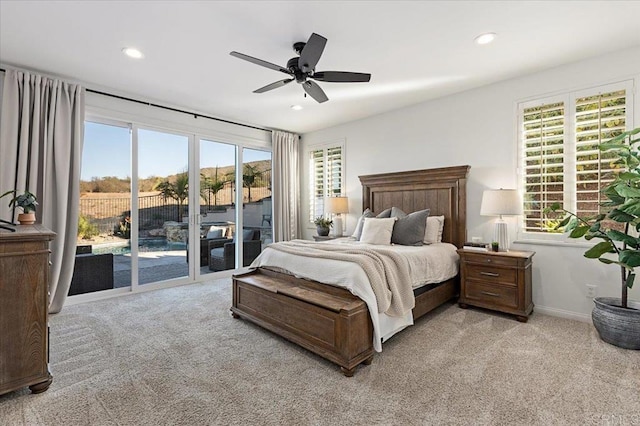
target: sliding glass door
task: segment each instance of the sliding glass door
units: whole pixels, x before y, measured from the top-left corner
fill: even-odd
[[[69,295],[77,295],[118,288],[130,288],[132,265],[130,237],[131,211],[131,130],[127,124],[107,122],[87,121],[85,125],[85,132],[82,159],[77,247],[74,272]]]
[[[272,153],[268,151],[244,148],[242,152],[243,169],[242,167],[243,191],[242,195],[243,207],[242,211],[243,219],[243,253],[244,257],[243,266],[249,266],[254,259],[260,254],[266,244],[272,243],[272,206],[271,175]]]
[[[249,265],[272,239],[271,166],[271,151],[245,148],[235,143],[217,141],[192,134],[142,127],[127,123],[96,120],[86,122],[81,179],[81,192],[76,269],[70,295],[125,288],[132,290],[155,283],[173,284],[197,280],[204,276]]]
[[[203,275],[235,268],[235,244],[237,216],[236,205],[236,165],[237,147],[233,145],[202,139],[199,142],[200,211],[199,248],[199,273]]]
[[[191,216],[189,201],[189,136],[146,129],[138,129],[137,136],[138,153],[137,157],[138,171],[137,190],[138,206],[137,217],[138,245],[137,262],[138,284],[143,285],[156,282],[189,277],[189,268],[187,254],[189,239]]]

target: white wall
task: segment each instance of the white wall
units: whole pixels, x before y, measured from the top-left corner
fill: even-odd
[[[517,103],[526,99],[623,80],[640,77],[640,48],[634,48],[483,87],[339,126],[302,135],[302,219],[308,218],[308,166],[305,151],[307,146],[343,138],[346,142],[346,193],[350,202],[350,213],[347,219],[347,233],[351,233],[361,209],[362,197],[358,175],[469,164],[471,169],[468,181],[467,216],[468,238],[479,235],[485,241],[491,240],[494,219],[478,215],[483,189],[517,188]],[[533,271],[533,296],[537,311],[585,320],[589,319],[593,301],[585,297],[585,284],[596,284],[598,295],[619,297],[619,270],[582,257],[587,243],[535,244],[517,242],[511,248],[535,251]],[[640,97],[636,90],[633,125],[640,126]],[[640,300],[640,283],[630,293],[631,298]],[[516,220],[510,222],[510,236],[516,236]],[[313,235],[313,227],[304,230],[306,239]]]

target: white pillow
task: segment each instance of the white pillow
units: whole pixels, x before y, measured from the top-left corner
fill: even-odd
[[[362,232],[362,230],[364,218],[371,217],[375,217],[375,215],[371,212],[369,208],[367,208],[359,218],[356,227],[352,236],[353,237],[357,240],[359,240]]]
[[[430,216],[427,218],[426,225],[425,236],[423,242],[426,244],[438,243],[442,241],[443,230],[444,224],[444,215],[440,216]]]
[[[394,225],[397,219],[398,218],[364,218],[364,223],[360,241],[366,243],[380,245],[390,245]]]
[[[210,226],[209,230],[208,230],[206,238],[209,239],[216,238],[220,238],[224,237],[226,232],[226,228],[224,227]]]

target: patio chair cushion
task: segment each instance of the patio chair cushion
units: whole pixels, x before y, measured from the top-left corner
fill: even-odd
[[[212,226],[209,230],[206,236],[207,239],[219,238],[223,237],[224,231],[226,231],[222,228],[216,228]]]

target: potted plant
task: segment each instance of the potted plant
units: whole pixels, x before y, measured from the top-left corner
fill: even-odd
[[[546,209],[544,213],[561,212],[567,215],[556,225],[557,229],[562,228],[573,238],[598,239],[602,240],[589,249],[584,254],[585,258],[596,259],[603,263],[617,265],[620,269],[621,298],[599,297],[594,299],[595,306],[592,315],[593,323],[603,341],[617,346],[630,349],[640,349],[640,303],[628,300],[628,289],[632,288],[636,274],[634,270],[640,263],[640,239],[637,235],[640,229],[640,137],[634,136],[640,133],[640,128],[623,133],[599,145],[600,151],[608,151],[614,154],[612,162],[620,167],[620,171],[612,182],[604,186],[601,190],[608,200],[601,204],[609,212],[583,218],[563,209],[558,202]],[[619,224],[616,226],[607,226],[607,222]]]
[[[35,215],[36,206],[38,205],[37,200],[35,195],[28,191],[23,191],[25,192],[17,196],[17,190],[12,190],[6,192],[0,196],[0,198],[13,193],[14,197],[9,201],[9,207],[18,207],[22,209],[24,213],[20,213],[17,218],[21,225],[27,225],[35,223],[36,218]]]
[[[330,229],[331,226],[332,228],[333,221],[320,216],[320,217],[315,218],[314,223],[316,226],[318,236],[328,236]]]

